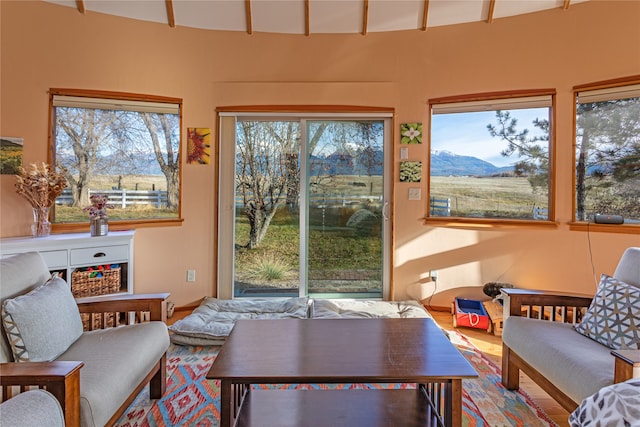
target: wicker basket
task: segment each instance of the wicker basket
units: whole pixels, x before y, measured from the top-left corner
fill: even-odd
[[[71,286],[72,294],[76,298],[109,294],[119,292],[121,283],[120,280],[120,273],[121,267],[117,267],[109,270],[101,270],[102,277],[90,277],[96,271],[83,271],[77,270],[72,272],[71,279]]]
[[[115,313],[81,313],[81,317],[84,331],[101,329],[103,327],[102,322],[103,316],[106,316],[106,327],[110,327],[119,326],[114,322],[116,322]],[[91,318],[92,320],[92,326],[90,329],[89,324]]]

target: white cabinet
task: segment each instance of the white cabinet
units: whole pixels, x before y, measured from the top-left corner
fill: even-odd
[[[61,273],[65,279],[73,288],[74,271],[78,271],[75,277],[88,276],[77,274],[91,268],[98,274],[104,268],[118,268],[120,277],[118,290],[111,289],[108,293],[133,293],[133,240],[135,231],[111,231],[107,236],[91,237],[89,233],[80,233],[58,234],[38,238],[28,237],[4,238],[0,239],[0,254],[3,258],[15,254],[34,251],[38,252],[42,255],[51,271]]]

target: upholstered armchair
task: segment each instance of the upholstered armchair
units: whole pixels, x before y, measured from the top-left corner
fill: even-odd
[[[640,357],[640,332],[637,327],[640,322],[640,247],[632,247],[625,250],[612,277],[603,274],[595,296],[561,294],[557,292],[520,289],[501,289],[504,296],[504,320],[503,324],[502,383],[508,389],[518,389],[520,371],[525,373],[568,411],[573,411],[586,398],[593,395],[605,387],[625,381],[638,374],[638,361]]]
[[[138,295],[127,294],[74,299],[69,286],[63,279],[51,276],[43,259],[38,253],[32,252],[1,259],[0,298],[2,305],[2,336],[0,351],[0,365],[3,400],[10,396],[16,385],[22,392],[31,386],[45,389],[56,397],[62,408],[66,426],[101,426],[114,424],[146,384],[150,385],[151,399],[162,397],[166,386],[166,351],[170,343],[166,325],[166,294]],[[81,313],[102,314],[101,319],[119,319],[108,325],[103,321],[99,329],[87,331],[83,329]],[[135,323],[140,319],[149,317],[151,321]],[[89,322],[90,330],[96,327],[95,322]]]
[[[40,427],[44,426],[53,427],[63,427],[65,424],[64,416],[59,401],[50,393],[45,390],[38,389],[26,391],[0,404],[0,422],[4,425],[9,426],[32,427]]]

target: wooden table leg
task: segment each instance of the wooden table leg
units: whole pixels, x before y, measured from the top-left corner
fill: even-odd
[[[450,384],[447,384],[445,395],[445,421],[447,427],[461,427],[462,423],[462,379],[452,379]]]
[[[221,380],[220,391],[221,395],[220,400],[220,427],[232,427],[234,407],[233,409],[234,402],[234,398],[232,394],[232,384],[231,380],[226,379]]]

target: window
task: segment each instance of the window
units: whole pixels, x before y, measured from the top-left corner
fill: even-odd
[[[552,177],[552,106],[555,93],[551,90],[484,94],[436,99],[430,101],[431,111],[428,218],[459,217],[470,221],[503,220],[517,220],[548,221],[553,219],[553,213],[550,192]]]
[[[640,224],[640,75],[633,78],[582,86],[574,88],[576,100],[576,123],[575,182],[574,219],[578,222],[592,222],[595,214],[618,215],[622,216],[625,225]]]
[[[52,162],[62,169],[69,185],[56,201],[54,217],[54,224],[61,229],[75,228],[71,224],[88,223],[90,217],[83,209],[91,205],[90,196],[94,194],[103,194],[107,196],[110,207],[108,214],[110,224],[123,224],[127,226],[149,222],[167,223],[180,219],[181,184],[180,150],[181,130],[181,99],[119,93],[51,89]]]
[[[391,138],[391,111],[385,110],[326,113],[315,112],[312,107],[302,107],[300,112],[280,112],[276,110],[263,114],[231,107],[219,109],[220,129],[220,209],[218,259],[218,294],[221,298],[242,297],[275,297],[310,296],[328,298],[389,298],[390,231],[388,199],[391,187],[389,150]]]

